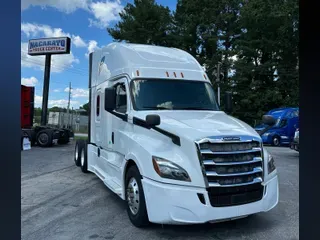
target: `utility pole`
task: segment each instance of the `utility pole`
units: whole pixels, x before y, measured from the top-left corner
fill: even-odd
[[[218,61],[217,68],[217,78],[216,82],[217,80],[218,90],[218,95],[217,93],[218,97],[218,103],[220,107],[220,67],[221,63],[219,62]]]
[[[42,106],[41,121],[41,125],[44,126],[47,124],[48,110],[48,102],[49,88],[50,76],[51,58],[51,54],[46,54],[45,61],[44,81],[43,88],[43,97]]]
[[[71,91],[71,82],[69,82],[69,94],[68,101],[67,116],[68,114],[67,128],[69,127],[70,119],[70,105]]]
[[[73,108],[72,106],[71,115],[71,123],[70,126],[72,130],[73,127]]]

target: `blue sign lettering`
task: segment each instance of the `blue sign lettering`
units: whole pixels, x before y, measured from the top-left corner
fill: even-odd
[[[62,53],[66,52],[67,44],[67,39],[63,38],[59,39],[54,39],[47,38],[49,39],[38,39],[30,40],[29,43],[29,54],[34,54],[34,55],[38,54],[52,53],[54,54],[59,52]]]

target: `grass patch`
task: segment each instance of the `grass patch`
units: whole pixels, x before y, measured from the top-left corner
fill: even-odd
[[[74,140],[86,140],[89,138],[86,136],[74,136]]]

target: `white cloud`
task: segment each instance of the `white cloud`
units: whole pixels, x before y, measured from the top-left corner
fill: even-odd
[[[59,93],[60,91],[61,93],[61,89],[54,89],[53,92]]]
[[[73,40],[72,43],[77,47],[85,47],[88,45],[83,41],[85,40],[82,40],[80,36],[73,36]]]
[[[34,86],[38,83],[38,79],[34,77],[29,77],[31,78],[21,78],[21,84],[27,86]]]
[[[119,14],[123,9],[123,7],[120,0],[115,0],[111,1],[109,0],[105,0],[97,1],[93,2],[93,0],[22,0],[21,5],[21,12],[27,9],[31,6],[39,6],[43,8],[51,7],[56,9],[62,12],[69,14],[79,9],[83,9],[87,11],[93,15],[94,19],[89,18],[89,26],[94,26],[100,28],[104,28],[108,26],[111,22],[119,19]]]
[[[88,45],[87,52],[85,55],[88,59],[90,53],[98,49],[100,49],[100,47],[99,47],[97,42],[94,40],[90,40]]]
[[[21,31],[28,37],[47,37],[45,38],[54,37],[69,37],[73,40],[70,41],[77,47],[86,47],[87,45],[83,39],[79,36],[64,32],[61,28],[52,28],[51,26],[47,25],[40,24],[26,23],[22,23],[21,26]]]
[[[79,59],[78,59],[74,56],[72,52],[69,54],[57,55],[53,55],[51,61],[51,71],[54,72],[58,73],[63,71],[68,68],[72,68],[74,63],[79,63]],[[28,43],[21,43],[21,66],[24,67],[38,69],[42,70],[44,69],[45,57],[43,56],[32,56],[28,55]]]
[[[109,1],[107,0],[103,2],[92,2],[89,6],[90,9],[96,20],[90,19],[89,18],[90,25],[88,26],[95,26],[99,28],[104,28],[108,26],[110,22],[114,21],[119,19],[119,14],[123,9],[123,7],[120,0],[113,1]]]
[[[48,103],[48,107],[55,107],[53,106],[62,107],[67,107],[68,105],[68,100],[66,99],[50,100],[49,98]],[[37,107],[41,107],[42,105],[42,96],[35,95],[35,106]],[[70,102],[70,106],[76,108],[77,108],[82,104],[78,101],[71,100]]]
[[[42,105],[42,96],[35,95],[34,100],[36,108],[37,107],[41,107]]]
[[[82,98],[80,97],[88,98],[89,96],[89,90],[85,89],[77,88],[73,89],[71,89],[71,94],[73,98]],[[64,92],[65,90],[65,92],[69,92],[69,88],[65,88]]]
[[[89,0],[22,0],[21,3],[21,11],[23,11],[27,9],[32,6],[39,6],[43,8],[50,7],[56,8],[57,9],[62,12],[68,13],[72,13],[78,9],[83,9],[87,10],[89,2],[92,2]]]
[[[41,36],[41,35],[45,37],[55,37],[70,36],[70,34],[63,32],[61,28],[52,28],[48,25],[37,24],[29,23],[22,23],[21,26],[21,31],[26,34],[27,37],[32,37]]]

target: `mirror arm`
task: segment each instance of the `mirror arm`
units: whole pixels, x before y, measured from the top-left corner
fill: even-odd
[[[274,126],[269,126],[267,127],[260,132],[259,135],[261,136],[273,127]]]

